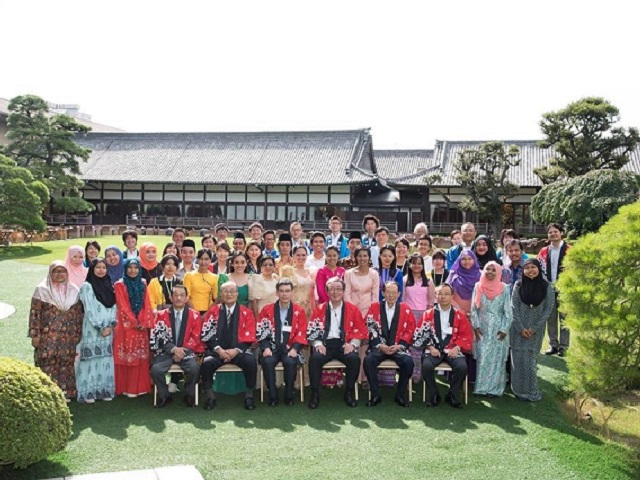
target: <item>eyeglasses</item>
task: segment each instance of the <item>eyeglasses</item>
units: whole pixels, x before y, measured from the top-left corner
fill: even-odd
[[[238,291],[222,291],[222,294],[227,295],[234,295],[238,293]]]
[[[180,298],[183,297],[187,297],[187,295],[183,293],[172,293],[172,297]]]
[[[331,287],[327,290],[330,292],[341,292],[345,290],[341,287]]]

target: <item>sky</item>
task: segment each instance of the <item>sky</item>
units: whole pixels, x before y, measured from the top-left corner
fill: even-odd
[[[585,96],[602,96],[620,109],[622,126],[640,126],[640,93],[637,26],[640,5],[627,1],[415,1],[188,1],[29,1],[0,0],[2,41],[0,75],[0,98],[34,93],[52,102],[77,104],[97,122],[133,132],[178,132],[339,130],[371,128],[374,149],[429,149],[436,140],[524,140],[541,138],[538,123],[543,113],[559,109]]]

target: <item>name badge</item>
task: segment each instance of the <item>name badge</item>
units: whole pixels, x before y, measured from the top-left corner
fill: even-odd
[[[292,328],[290,325],[287,325],[282,327],[282,332],[285,332],[290,333]]]
[[[446,335],[448,335],[452,334],[453,330],[451,326],[448,326],[443,329],[443,333]]]

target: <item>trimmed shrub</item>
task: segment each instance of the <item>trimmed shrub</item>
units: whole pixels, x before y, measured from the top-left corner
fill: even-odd
[[[567,315],[566,321],[571,331],[571,347],[568,351],[569,381],[574,392],[604,399],[610,398],[622,391],[640,386],[640,201],[620,208],[619,212],[597,232],[580,238],[568,252],[565,261],[566,269],[561,276],[557,285],[560,292],[560,310]]]
[[[23,468],[65,448],[70,437],[72,424],[71,416],[62,391],[51,379],[38,368],[8,357],[0,357],[0,433],[0,464],[13,463],[15,468]]]

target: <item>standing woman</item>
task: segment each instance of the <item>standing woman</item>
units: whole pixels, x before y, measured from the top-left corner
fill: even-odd
[[[396,240],[395,244],[396,262],[396,268],[402,271],[403,277],[410,273],[409,258],[408,259],[410,245],[409,241],[404,237]]]
[[[107,272],[107,265],[104,259],[99,258],[93,260],[90,266],[86,281],[80,289],[79,297],[84,308],[84,319],[82,329],[82,338],[78,346],[79,360],[76,367],[76,374],[79,403],[93,403],[97,400],[112,400],[115,396],[115,380],[113,350],[113,333],[116,322],[115,291]]]
[[[77,393],[74,366],[76,347],[80,340],[83,314],[82,306],[78,300],[79,289],[68,281],[68,273],[65,264],[60,261],[55,261],[50,265],[48,275],[36,288],[32,297],[29,321],[29,333],[34,349],[34,363],[56,383],[64,393],[68,403]]]
[[[86,242],[85,249],[85,259],[83,265],[88,268],[91,264],[93,260],[99,256],[101,250],[101,246],[99,242],[95,240],[91,240]]]
[[[140,260],[135,257],[125,259],[124,265],[125,276],[114,285],[117,309],[117,320],[114,339],[114,355],[116,387],[116,395],[124,394],[131,398],[150,392],[149,330],[153,322],[153,313],[144,281],[141,277]]]
[[[446,282],[450,271],[445,268],[446,264],[446,253],[442,250],[438,249],[433,253],[432,260],[433,268],[430,273],[431,278],[434,284],[434,287],[437,287]]]
[[[144,242],[140,248],[140,254],[141,274],[148,286],[153,278],[159,277],[162,273],[162,269],[157,259],[157,249],[153,243],[149,242]]]
[[[263,307],[271,303],[275,303],[278,299],[276,292],[276,285],[278,281],[278,276],[275,272],[275,261],[273,257],[269,255],[262,256],[260,267],[262,273],[251,275],[249,279],[249,297],[255,318],[259,321],[259,314]]]
[[[428,235],[423,235],[418,237],[416,241],[416,249],[415,253],[419,253],[423,258],[425,263],[425,267],[426,271],[430,271],[432,268],[432,261],[433,243],[432,238]]]
[[[197,262],[198,270],[187,272],[183,279],[183,285],[186,287],[190,303],[195,310],[199,311],[203,316],[216,301],[218,294],[218,275],[212,273],[208,270],[212,260],[213,254],[210,249],[204,248],[197,251]]]
[[[485,235],[481,235],[476,238],[471,247],[477,258],[482,270],[488,262],[493,261],[501,265],[502,265],[502,261],[498,257],[496,251],[490,238]]]
[[[517,281],[514,286],[512,298],[512,308],[513,320],[510,330],[511,362],[511,389],[518,399],[525,401],[538,401],[543,398],[537,382],[537,358],[540,352],[545,332],[546,323],[555,304],[555,294],[552,286],[542,275],[541,266],[538,260],[531,258],[524,262],[522,279]]]
[[[317,271],[316,276],[316,288],[318,299],[318,303],[324,303],[330,300],[329,299],[326,289],[326,284],[329,279],[335,277],[343,278],[345,273],[345,269],[338,266],[339,256],[340,253],[338,247],[331,246],[326,249],[325,259],[326,265]]]
[[[163,250],[162,256],[164,259],[164,256],[169,255],[174,255],[179,257],[179,253],[178,248],[175,242],[168,242],[165,246]]]
[[[379,249],[378,266],[378,272],[380,276],[379,289],[379,301],[384,301],[383,288],[387,281],[395,281],[399,287],[399,296],[397,302],[403,302],[403,278],[402,271],[396,268],[396,261],[395,248],[391,246],[387,245]]]
[[[105,260],[107,265],[107,269],[108,275],[112,283],[115,284],[119,280],[123,278],[124,272],[123,254],[119,248],[114,245],[112,245],[105,248]]]
[[[151,307],[154,313],[160,310],[168,308],[172,305],[171,294],[175,285],[183,283],[177,278],[176,273],[179,267],[180,261],[178,257],[174,255],[167,255],[162,258],[161,263],[163,271],[162,275],[151,280],[147,288]]]
[[[213,273],[218,275],[227,273],[228,265],[228,261],[231,251],[229,245],[225,242],[220,242],[216,247],[216,262],[210,266],[210,271]]]
[[[498,263],[491,261],[485,265],[479,282],[475,285],[472,301],[471,323],[475,334],[474,350],[477,366],[474,394],[492,396],[503,396],[506,381],[506,366],[509,344],[506,338],[512,321],[510,290],[507,285],[501,282],[502,274],[502,268]]]
[[[453,264],[446,282],[453,287],[454,293],[452,302],[454,306],[463,311],[469,318],[471,313],[471,305],[473,290],[476,283],[480,280],[481,270],[474,253],[469,249],[465,249],[460,254],[458,258]]]
[[[260,243],[252,239],[248,244],[245,250],[245,253],[248,259],[248,264],[250,273],[256,274],[260,274],[260,263],[262,256],[262,249]]]
[[[68,281],[75,286],[78,290],[85,281],[87,276],[88,268],[84,266],[85,254],[84,249],[77,245],[75,245],[68,248],[65,260],[65,264],[68,274]]]
[[[281,269],[281,277],[287,277],[291,279],[294,287],[292,302],[301,306],[305,311],[306,316],[310,319],[316,305],[315,290],[315,276],[309,268],[305,268],[305,263],[307,259],[307,248],[299,245],[293,248],[293,255],[295,262],[294,267],[286,266]]]

